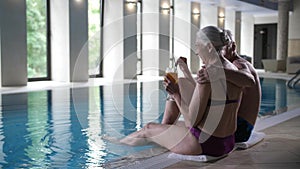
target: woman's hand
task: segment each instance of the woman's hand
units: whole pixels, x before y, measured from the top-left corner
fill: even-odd
[[[176,61],[175,66],[177,66],[178,65],[181,70],[184,74],[186,76],[187,73],[191,73],[190,72],[187,65],[187,59],[185,57],[181,57]]]
[[[167,75],[166,77],[165,75],[163,84],[165,88],[169,95],[175,95],[173,94],[179,93],[179,88],[178,83],[174,83]]]
[[[204,67],[198,71],[197,74],[196,80],[198,84],[209,83],[210,81],[208,73],[205,67]]]
[[[222,72],[220,72],[220,71],[224,70],[216,67],[212,67],[212,66],[207,68],[206,67],[202,67],[202,69],[201,69],[197,72],[197,76],[196,79],[197,83],[201,84],[206,83],[213,82],[219,79],[220,79],[220,74],[222,74]],[[223,73],[224,74],[224,71]]]

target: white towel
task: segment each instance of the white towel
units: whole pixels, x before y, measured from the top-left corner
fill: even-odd
[[[247,140],[249,141],[238,143],[235,144],[235,147],[241,149],[247,149],[255,145],[264,139],[265,135],[263,132],[260,132],[252,131],[252,133],[249,139]]]
[[[185,155],[173,153],[170,153],[168,156],[168,158],[174,159],[187,160],[201,162],[205,162],[214,161],[218,160],[227,156],[227,154],[217,157],[210,156],[206,155]]]

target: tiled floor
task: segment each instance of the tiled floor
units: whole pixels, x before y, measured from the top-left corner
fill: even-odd
[[[183,169],[181,168],[189,169],[200,168],[225,169],[229,168],[246,169],[258,168],[267,169],[282,169],[280,168],[287,169],[300,169],[300,117],[295,118],[287,121],[278,125],[268,128],[262,131],[266,134],[266,138],[262,142],[247,150],[237,150],[233,152],[226,157],[220,160],[213,163],[202,163],[187,161],[182,161],[178,163],[168,167],[168,169]]]

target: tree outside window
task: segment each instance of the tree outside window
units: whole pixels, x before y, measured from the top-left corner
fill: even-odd
[[[89,75],[98,75],[100,70],[99,68],[100,64],[100,19],[100,0],[89,0],[88,3],[88,16],[89,30],[88,35],[89,33],[89,43],[88,41],[89,49]]]
[[[27,10],[26,9],[27,21],[27,62],[28,74],[28,78],[48,78],[47,65],[47,10],[47,0],[26,0]]]

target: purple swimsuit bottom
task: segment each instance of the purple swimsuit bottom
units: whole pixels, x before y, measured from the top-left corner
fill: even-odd
[[[234,135],[231,135],[223,138],[210,135],[210,136],[199,129],[195,127],[192,127],[188,130],[195,136],[198,141],[199,139],[200,133],[206,135],[205,138],[209,138],[202,143],[200,143],[202,150],[202,154],[206,155],[215,156],[215,157],[225,155],[223,154],[227,154],[233,150],[235,143]]]

